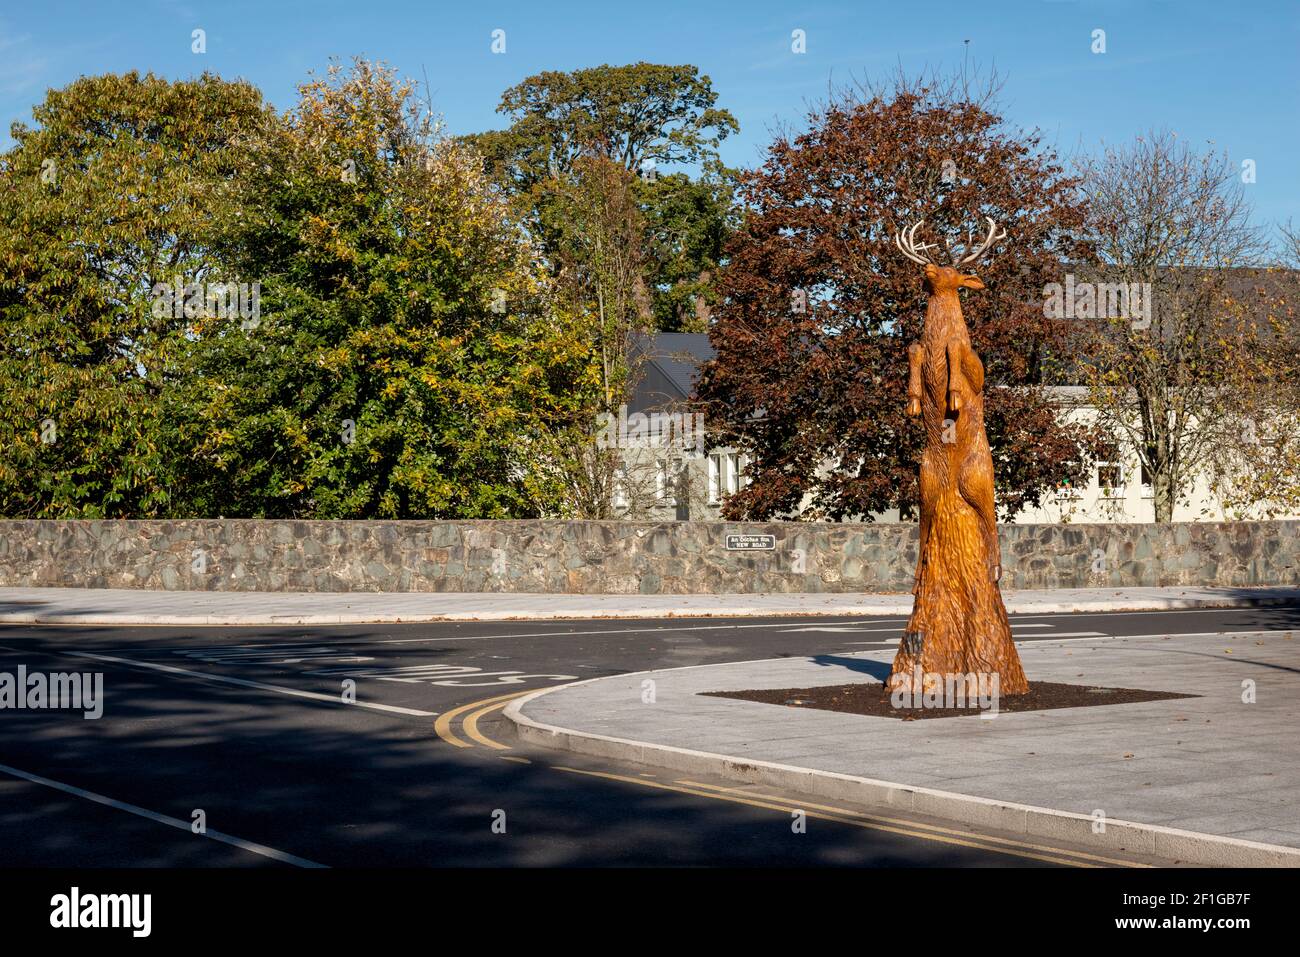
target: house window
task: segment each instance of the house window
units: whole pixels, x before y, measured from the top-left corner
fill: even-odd
[[[677,462],[667,459],[660,459],[657,463],[655,474],[656,498],[660,505],[677,506],[677,485],[681,467]]]
[[[1122,466],[1116,463],[1099,463],[1097,469],[1098,484],[1103,497],[1122,497],[1125,488]]]
[[[1152,476],[1145,464],[1140,464],[1141,496],[1146,499],[1154,499],[1154,492]]]
[[[627,482],[627,472],[626,468],[619,468],[615,474],[612,498],[612,504],[615,509],[625,509],[628,507]]]
[[[715,452],[708,457],[708,500],[710,504],[720,504],[723,498],[736,493],[742,487],[748,485],[748,478],[743,475],[746,458],[735,453]]]
[[[1057,501],[1071,501],[1079,499],[1083,496],[1081,492],[1068,478],[1056,490]]]

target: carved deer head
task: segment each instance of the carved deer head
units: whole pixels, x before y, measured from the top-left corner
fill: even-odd
[[[981,280],[972,273],[963,272],[960,267],[975,262],[996,242],[1007,237],[1004,229],[999,231],[991,217],[986,217],[988,232],[982,243],[973,249],[948,244],[948,252],[951,265],[937,265],[928,252],[937,248],[936,244],[926,243],[916,245],[916,232],[925,220],[920,220],[910,227],[895,234],[894,239],[895,245],[903,255],[912,261],[924,266],[927,289],[931,294],[952,293],[963,287],[978,290],[985,288]]]

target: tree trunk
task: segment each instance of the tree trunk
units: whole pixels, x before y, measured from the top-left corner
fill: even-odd
[[[998,583],[994,581],[989,567],[1000,567],[1000,555],[989,552],[978,514],[964,501],[953,483],[941,491],[927,522],[928,534],[920,545],[921,577],[903,643],[894,661],[890,678],[890,689],[901,687],[913,693],[942,689],[950,678],[963,684],[968,699],[987,690],[992,674],[997,676],[997,691],[1004,696],[1026,693],[1029,687],[1016,649]],[[918,668],[922,681],[916,681]]]
[[[1174,497],[1172,493],[1172,483],[1167,472],[1160,470],[1153,477],[1154,487],[1153,491],[1154,519],[1155,523],[1170,523],[1173,519],[1173,511]]]

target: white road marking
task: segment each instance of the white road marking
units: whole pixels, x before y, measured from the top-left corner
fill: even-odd
[[[499,638],[561,637],[624,634],[665,634],[705,630],[731,630],[761,628],[780,628],[779,622],[768,622],[761,624],[729,625],[608,629],[581,631],[552,631],[528,633],[511,633],[487,635],[470,635],[454,637],[441,637],[406,639],[385,639],[372,642],[362,642],[358,644],[390,644],[453,641],[481,640]],[[834,625],[855,625],[863,622],[862,617],[841,622],[824,623]],[[868,620],[878,623],[890,620],[872,617]],[[907,619],[899,617],[898,622],[906,623]]]
[[[501,638],[559,637],[628,634],[663,634],[704,630],[710,631],[761,628],[767,628],[779,631],[798,631],[802,628],[783,628],[778,620],[760,624],[738,624],[671,627],[628,628],[575,631],[552,631],[525,633],[512,633],[404,639],[383,639],[371,642],[362,640],[356,644],[395,644],[433,642],[482,640]],[[1109,617],[1135,615],[1165,615],[1183,613],[1208,613],[1234,611],[1276,610],[1287,606],[1254,606],[1243,608],[1196,608],[1155,610],[1149,611],[1016,613],[1008,616],[1013,628],[1032,628],[1055,627],[1067,623],[1073,618]],[[850,619],[825,621],[807,628],[829,630],[828,626],[891,625],[891,627],[857,630],[886,632],[895,631],[899,625],[905,625],[910,619],[906,617],[861,615]],[[1084,632],[1070,635],[1104,635],[1104,633]],[[1038,623],[1029,619],[1046,619],[1053,621]]]
[[[1018,635],[1017,627],[1013,626],[1012,633],[1013,639],[1019,638],[1023,639],[1028,638],[1050,640],[1059,638],[1066,639],[1074,638],[1117,637],[1097,632],[1068,632],[1044,634],[1038,634],[1030,636]],[[897,643],[898,639],[884,640],[853,642],[846,643],[853,645],[892,645]],[[1046,625],[1024,626],[1025,627],[1051,627]]]
[[[461,687],[479,687],[497,684],[519,684],[530,678],[543,678],[560,681],[575,681],[580,676],[555,674],[532,674],[514,670],[486,672],[475,666],[440,664],[423,664],[421,665],[366,668],[335,668],[310,671],[306,674],[329,676],[343,676],[418,684],[427,683],[440,686]],[[493,681],[465,681],[461,678],[493,677]]]
[[[372,656],[356,655],[345,652],[339,653],[337,645],[299,644],[278,644],[259,646],[216,646],[194,649],[177,649],[171,653],[209,663],[260,664],[296,664],[330,660],[358,662],[375,660]]]
[[[171,817],[70,785],[65,784],[5,765],[0,764],[0,772],[43,786],[120,810],[160,823],[192,833],[192,822]],[[323,868],[327,866],[254,842],[207,828],[200,836],[224,843],[285,863],[304,868]]]
[[[607,629],[576,631],[550,631],[526,633],[511,633],[399,639],[382,639],[374,640],[342,639],[337,642],[305,640],[299,644],[330,647],[340,644],[364,646],[368,645],[466,641],[496,639],[550,637],[564,637],[629,634],[647,634],[656,635],[704,630],[728,630],[762,628],[778,628],[780,623],[769,622],[760,624]],[[244,643],[226,646],[214,646],[246,649],[271,648],[288,648],[289,644],[282,642],[265,643]],[[184,648],[167,647],[148,649],[161,652],[185,652]],[[864,621],[863,617],[830,624],[858,624]],[[868,621],[875,623],[889,622],[889,618],[869,617]],[[906,624],[907,618],[897,618],[898,624]],[[883,631],[895,631],[896,627],[877,629]],[[323,629],[337,626],[318,626]],[[239,628],[247,626],[228,626],[232,628]]]
[[[87,658],[193,677],[208,681],[218,682],[326,702],[351,708],[359,708],[422,717],[436,716],[438,712],[419,710],[371,702],[359,701],[345,703],[340,695],[330,695],[279,686],[221,675],[212,674],[179,668],[173,666],[140,661],[111,656],[80,652],[63,652],[68,655]]]
[[[846,633],[901,632],[901,627],[897,625],[886,628],[866,628],[846,626],[824,626],[816,625],[814,626],[778,629],[780,633],[819,632],[828,633]]]
[[[901,632],[898,626],[882,628],[864,628],[844,626],[815,626],[779,629],[781,633],[802,632],[859,633],[899,633],[901,638]],[[1013,622],[1012,627],[1013,634],[1019,629],[1041,629],[1055,627],[1050,624],[1027,624],[1021,625]],[[1060,633],[1063,636],[1102,635],[1097,632]],[[854,642],[850,644],[862,644],[862,642]]]
[[[1106,634],[1093,631],[1087,631],[1083,632],[1063,632],[1032,636],[1035,638],[1046,640],[1061,638],[1105,637],[1116,637]],[[1015,633],[1013,628],[1013,637],[1015,637]]]
[[[1020,618],[1057,618],[1144,615],[1164,615],[1184,613],[1209,613],[1232,612],[1284,611],[1295,606],[1284,604],[1270,604],[1268,605],[1222,606],[1211,606],[1192,608],[1179,608],[1130,611],[1087,611],[1034,613],[1030,612],[1017,612],[1011,617]]]
[[[1295,634],[1299,629],[1288,629],[1243,631],[1190,633],[1179,633],[1171,634],[1167,632],[1144,634],[1098,635],[1102,638],[1138,639],[1146,639],[1159,638],[1163,639],[1217,637],[1228,640],[1255,638],[1261,636],[1290,635]],[[1054,638],[1058,636],[1053,635],[1045,637]],[[1087,640],[1082,638],[1075,640]]]
[[[667,626],[570,631],[554,630],[538,632],[488,634],[398,639],[361,640],[345,639],[336,643],[327,641],[303,641],[304,645],[342,645],[403,644],[521,638],[538,638],[636,634],[661,635],[678,632],[730,630],[768,628],[780,631],[792,631],[801,629],[782,628],[778,620],[759,624],[717,624],[675,627]],[[1107,617],[1137,615],[1166,615],[1182,613],[1203,613],[1260,610],[1254,607],[1240,608],[1200,608],[1153,610],[1149,611],[1016,613],[1008,617],[1014,629],[1054,627],[1076,617]],[[910,619],[904,617],[862,615],[850,619],[825,621],[812,628],[839,625],[886,624],[895,623],[890,627],[858,630],[866,632],[892,632]],[[287,647],[284,642],[244,643],[224,647],[253,649],[267,647]],[[1083,632],[1065,634],[1110,637],[1102,633]],[[1029,619],[1052,619],[1052,622],[1035,623]],[[186,649],[164,648],[157,651],[177,651]],[[1148,637],[1144,636],[1116,636],[1121,637]],[[337,626],[319,626],[324,629]]]

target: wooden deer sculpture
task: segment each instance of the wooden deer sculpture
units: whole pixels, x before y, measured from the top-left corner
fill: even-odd
[[[929,297],[921,340],[909,346],[908,415],[922,417],[926,444],[920,466],[920,542],[914,589],[914,608],[888,686],[917,694],[934,690],[932,684],[970,675],[997,675],[999,694],[1014,695],[1029,691],[998,586],[1001,574],[999,542],[996,523],[992,458],[984,424],[983,366],[971,345],[958,294],[960,288],[983,290],[985,285],[974,275],[961,271],[1006,235],[989,218],[987,236],[976,249],[949,249],[951,266],[936,265],[928,255],[934,244],[916,245],[917,224],[893,237],[902,255],[922,266]],[[966,691],[972,695],[982,691],[971,683]]]

